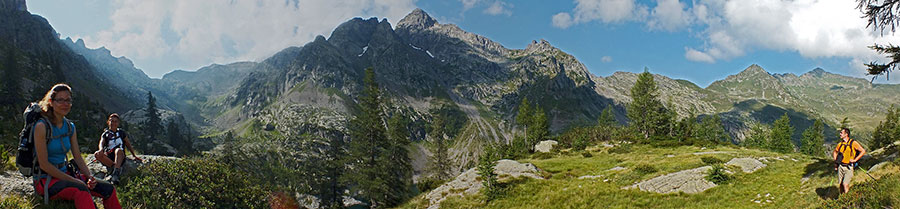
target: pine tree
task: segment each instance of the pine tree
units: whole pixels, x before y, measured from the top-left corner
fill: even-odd
[[[390,207],[386,203],[387,198],[390,194],[390,186],[387,181],[389,177],[388,166],[384,156],[389,149],[383,117],[384,113],[381,107],[381,91],[375,80],[375,71],[368,67],[365,71],[363,95],[359,98],[359,107],[360,113],[350,121],[351,140],[350,147],[349,162],[354,169],[346,175],[346,181],[353,182],[356,186],[352,187],[357,194],[369,203],[372,208],[379,208]]]
[[[668,135],[667,129],[672,119],[669,112],[658,99],[658,89],[652,75],[645,68],[644,72],[638,75],[638,79],[631,89],[632,102],[629,106],[627,114],[629,119],[631,119],[631,127],[646,138],[653,136],[659,136]]]
[[[767,137],[771,136],[770,129],[772,128],[765,124],[756,123],[750,124],[750,131],[747,135],[742,145],[746,147],[757,148],[769,148],[768,144]]]
[[[478,173],[482,181],[483,189],[484,196],[486,201],[489,202],[499,196],[500,188],[499,189],[497,174],[493,171],[499,156],[494,147],[490,145],[488,145],[483,148],[483,153],[479,160],[477,168]]]
[[[526,146],[526,150],[533,153],[534,146],[539,142],[546,139],[549,135],[549,122],[545,112],[542,107],[538,107],[534,109],[532,121],[531,130],[529,130]]]
[[[332,136],[329,140],[328,146],[324,153],[325,162],[323,168],[325,172],[323,188],[320,191],[319,199],[323,208],[343,208],[343,193],[346,187],[340,180],[342,174],[343,176],[345,169],[345,162],[341,158],[347,155],[345,149],[345,145],[342,137]]]
[[[446,180],[452,177],[450,172],[452,168],[452,162],[449,155],[449,145],[446,138],[444,134],[433,135],[435,145],[432,151],[433,154],[430,159],[430,169],[433,177],[442,180]]]
[[[518,113],[516,116],[516,124],[524,127],[524,132],[525,136],[521,138],[525,141],[518,142],[520,141],[514,141],[513,143],[518,145],[512,146],[520,150],[522,149],[520,148],[526,146],[528,139],[528,126],[532,124],[533,118],[532,111],[527,97],[524,97],[518,107]]]
[[[693,110],[691,110],[688,116],[682,119],[678,122],[675,130],[676,134],[675,135],[680,141],[684,141],[696,137],[698,127],[697,120],[696,116]]]
[[[900,108],[896,108],[892,104],[890,108],[889,108],[884,120],[880,122],[873,133],[873,137],[872,148],[875,149],[881,148],[889,145],[896,140],[900,139],[900,133],[898,133],[900,126]]]
[[[726,133],[724,128],[722,125],[721,119],[718,115],[714,115],[703,118],[701,123],[697,129],[696,137],[718,144],[724,142],[730,142],[731,140],[730,136]]]
[[[145,116],[147,119],[144,125],[145,129],[148,139],[152,140],[156,140],[160,134],[163,130],[156,103],[156,99],[153,97],[152,92],[148,92],[148,97],[147,108],[145,112]]]
[[[612,111],[612,105],[607,105],[601,113],[598,119],[598,126],[603,127],[612,127],[618,125],[613,112]]]
[[[406,199],[410,197],[411,191],[413,184],[412,180],[413,170],[409,156],[409,152],[408,147],[410,143],[408,126],[409,122],[406,117],[396,113],[388,122],[389,129],[388,132],[390,142],[391,142],[388,154],[390,163],[389,162],[390,169],[387,170],[390,172],[390,178],[388,178],[388,183],[391,187],[391,192],[386,202],[387,205],[398,205]]]
[[[786,112],[781,118],[775,121],[771,134],[769,145],[769,149],[775,151],[779,152],[784,153],[794,152],[794,146],[791,140],[791,136],[793,135],[794,129],[790,124],[790,120]]]
[[[181,131],[177,124],[174,120],[170,120],[167,125],[166,129],[168,134],[168,144],[178,149],[179,154],[183,155],[189,152],[191,146],[181,134]]]
[[[813,156],[820,156],[823,154],[824,134],[824,124],[819,120],[814,121],[814,125],[806,129],[803,133],[803,138],[800,150],[802,153]]]

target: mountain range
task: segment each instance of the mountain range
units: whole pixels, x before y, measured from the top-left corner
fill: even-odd
[[[0,60],[5,60],[13,50],[21,78],[2,77],[3,83],[18,78],[24,100],[33,100],[54,82],[69,82],[87,100],[95,103],[93,112],[79,116],[81,120],[103,120],[90,114],[138,111],[145,108],[147,91],[157,97],[161,107],[190,127],[195,135],[215,136],[230,131],[238,133],[261,129],[294,132],[309,131],[287,129],[301,123],[313,128],[345,130],[344,123],[357,111],[356,104],[362,90],[363,70],[372,67],[390,105],[387,109],[411,119],[410,128],[414,141],[428,141],[427,128],[433,116],[430,111],[444,104],[453,104],[468,122],[454,140],[452,155],[460,169],[470,166],[480,153],[480,146],[487,142],[507,142],[522,131],[513,124],[519,102],[525,98],[547,111],[552,133],[559,133],[573,127],[594,124],[604,108],[612,106],[619,123],[627,123],[626,108],[631,100],[630,89],[638,77],[635,73],[617,72],[607,77],[595,76],[573,56],[543,40],[535,40],[523,49],[510,49],[483,36],[466,31],[453,24],[442,24],[420,9],[416,9],[394,25],[386,20],[355,18],[337,26],[329,37],[319,36],[303,46],[291,46],[259,62],[240,62],[222,65],[213,64],[194,71],[175,70],[159,79],[150,78],[125,57],[113,57],[106,48],[88,49],[82,40],[61,39],[44,18],[29,13],[18,5],[0,5]],[[846,117],[862,132],[871,132],[891,104],[900,101],[900,85],[873,84],[864,79],[829,73],[819,67],[801,75],[769,73],[754,63],[743,71],[702,88],[689,81],[654,75],[663,102],[683,117],[693,114],[700,116],[721,115],[727,130],[737,143],[741,141],[753,123],[770,124],[783,114],[788,114],[795,129],[794,140],[799,140],[801,132],[818,119],[828,124],[827,141],[835,140],[834,128]],[[414,145],[413,157],[419,170],[429,152],[421,143]],[[23,104],[5,104],[3,117],[13,117]],[[125,121],[135,124],[142,123],[140,113]]]

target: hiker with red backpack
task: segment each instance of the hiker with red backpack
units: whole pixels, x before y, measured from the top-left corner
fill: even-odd
[[[126,151],[122,148],[128,148],[131,152],[134,159],[139,162],[143,160],[136,155],[126,132],[118,127],[120,122],[120,118],[118,114],[114,113],[109,116],[107,122],[108,128],[104,130],[99,143],[99,150],[94,153],[95,158],[103,165],[107,167],[112,172],[108,172],[110,182],[114,184],[118,184],[122,168],[121,168],[125,161],[126,155]]]
[[[117,209],[121,207],[117,197],[115,187],[111,184],[98,182],[92,175],[80,153],[75,125],[65,118],[72,108],[72,88],[65,84],[57,84],[52,87],[38,104],[40,108],[40,117],[30,129],[32,138],[27,142],[32,142],[36,164],[31,165],[30,169],[34,172],[33,178],[35,193],[44,196],[45,203],[50,199],[74,200],[77,209],[96,208],[91,196],[103,197],[103,206],[107,209]],[[67,160],[67,155],[70,151],[73,157],[72,161]],[[20,171],[24,168],[20,165]],[[19,159],[17,155],[17,164]]]
[[[841,128],[840,137],[842,141],[838,143],[833,152],[833,157],[835,164],[835,170],[838,170],[839,187],[841,194],[849,192],[850,185],[853,175],[853,170],[858,164],[858,162],[866,152],[858,142],[850,138],[850,130],[847,128]]]

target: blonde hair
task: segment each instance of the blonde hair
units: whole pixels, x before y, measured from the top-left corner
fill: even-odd
[[[59,92],[68,92],[71,94],[72,91],[70,86],[64,83],[60,83],[53,86],[45,95],[39,102],[39,104],[42,110],[42,114],[45,118],[49,119],[51,123],[56,120],[56,116],[51,105],[51,102],[54,98]]]

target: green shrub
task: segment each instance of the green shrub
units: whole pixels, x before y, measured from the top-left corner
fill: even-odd
[[[122,202],[129,203],[139,203],[148,208],[266,208],[268,193],[258,184],[251,183],[245,174],[217,161],[206,158],[197,158],[189,159],[165,161],[158,161],[142,167],[135,172],[124,177],[123,186],[119,187],[120,191],[119,196]]]
[[[22,197],[16,196],[7,196],[0,198],[0,208],[34,208],[34,207],[31,202]]]
[[[436,178],[423,178],[416,183],[416,188],[421,192],[426,192],[436,188],[445,183],[446,181],[441,180]]]
[[[705,178],[709,181],[714,183],[718,185],[723,184],[725,184],[729,182],[733,179],[733,177],[726,173],[723,165],[721,164],[714,164],[708,174]]]
[[[900,175],[894,174],[889,174],[875,181],[868,181],[852,186],[849,192],[841,195],[836,199],[826,200],[820,208],[895,208],[900,206],[900,179]]]
[[[701,160],[704,164],[709,165],[721,164],[725,162],[724,161],[718,158],[709,156],[705,156],[701,158]]]
[[[631,152],[631,145],[625,144],[620,144],[620,145],[613,147],[608,150],[609,153],[614,154],[626,154]]]
[[[645,164],[639,164],[641,165],[636,166],[634,170],[636,172],[641,175],[645,175],[654,173],[658,171],[656,168],[651,165]]]
[[[582,151],[582,156],[586,158],[589,158],[594,156],[588,151],[584,151],[583,153]]]

